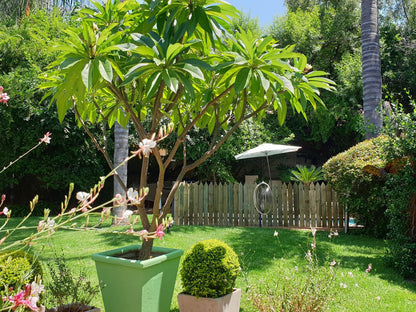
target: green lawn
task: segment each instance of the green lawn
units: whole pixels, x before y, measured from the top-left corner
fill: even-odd
[[[335,239],[329,240],[327,232],[317,232],[317,250],[323,266],[325,260],[341,262],[337,271],[335,286],[339,291],[330,304],[330,311],[416,311],[416,286],[409,281],[405,281],[386,265],[383,260],[386,245],[383,241],[360,235],[340,233]],[[275,229],[269,228],[227,228],[192,226],[174,226],[171,233],[166,234],[164,240],[155,240],[155,245],[186,250],[193,244],[203,239],[216,238],[224,241],[234,248],[243,263],[244,273],[237,279],[237,286],[243,289],[241,312],[256,311],[247,299],[247,287],[260,284],[278,282],[282,275],[282,270],[286,272],[305,265],[305,255],[312,241],[311,231],[278,229],[278,237],[273,236]],[[108,233],[110,227],[106,226],[97,230],[87,231],[60,230],[49,238],[32,247],[45,266],[55,253],[62,250],[69,264],[75,271],[81,265],[88,273],[93,281],[97,282],[94,264],[90,257],[92,253],[106,250],[138,242],[136,237]],[[182,290],[178,277],[171,311],[178,311],[176,298],[176,294]],[[93,304],[103,307],[100,295]],[[36,225],[39,219],[33,217],[28,221],[32,225]],[[365,274],[365,270],[371,262],[373,268],[369,274]],[[17,234],[15,238],[27,235],[29,229]],[[17,223],[12,218],[10,226]],[[340,287],[342,282],[347,288]]]

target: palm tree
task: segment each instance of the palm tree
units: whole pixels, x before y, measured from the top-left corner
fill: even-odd
[[[128,156],[129,148],[128,135],[129,137],[129,125],[127,124],[126,128],[122,127],[117,121],[114,127],[114,167],[116,167],[122,163]],[[125,196],[126,192],[127,181],[128,171],[127,163],[116,171],[119,179],[115,178],[113,184],[114,190],[114,194],[120,194]],[[113,208],[113,212],[114,218],[113,224],[118,224],[117,220],[121,220],[123,222],[122,218],[125,210],[126,210],[126,206],[120,206],[122,207]]]
[[[363,104],[366,132],[366,138],[375,137],[382,126],[382,121],[381,110],[378,109],[382,98],[382,87],[381,68],[380,51],[378,27],[378,0],[361,0],[361,31],[362,53],[362,65],[363,87]]]

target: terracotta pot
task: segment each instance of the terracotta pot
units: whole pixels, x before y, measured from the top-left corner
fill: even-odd
[[[197,297],[182,293],[178,294],[178,298],[179,308],[180,312],[196,312],[194,311],[203,312],[239,312],[240,308],[241,293],[241,289],[235,289],[232,293],[218,298],[211,298]]]

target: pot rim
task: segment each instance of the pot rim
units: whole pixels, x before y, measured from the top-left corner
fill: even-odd
[[[131,267],[139,267],[144,268],[152,266],[162,262],[170,260],[175,259],[183,255],[184,251],[180,249],[175,249],[162,247],[153,246],[152,251],[156,252],[164,254],[145,260],[135,260],[117,257],[113,255],[138,250],[142,247],[139,243],[134,245],[130,245],[110,250],[92,254],[92,259],[97,262],[111,263]]]

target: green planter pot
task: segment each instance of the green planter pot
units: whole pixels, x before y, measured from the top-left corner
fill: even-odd
[[[180,259],[184,250],[157,247],[153,247],[152,252],[160,254],[150,259],[141,261],[122,258],[124,254],[133,253],[141,248],[141,245],[131,245],[125,247],[99,253],[93,254],[92,258],[95,262],[105,308],[105,312],[169,312]]]

